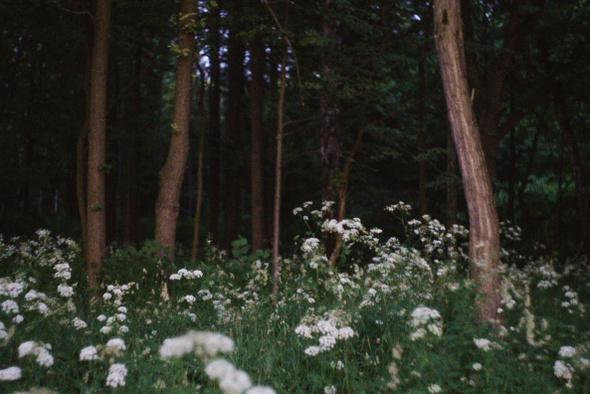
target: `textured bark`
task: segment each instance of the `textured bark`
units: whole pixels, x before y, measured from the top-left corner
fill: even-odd
[[[111,0],[99,0],[96,5],[96,9],[90,77],[90,91],[88,115],[88,168],[86,210],[86,245],[85,256],[87,265],[88,285],[91,292],[96,293],[100,285],[100,277],[106,245],[105,196],[105,177],[104,168],[105,160],[107,85],[107,74],[111,9]]]
[[[237,238],[238,233],[240,213],[239,206],[239,194],[241,171],[239,164],[239,156],[242,151],[241,143],[242,125],[241,117],[242,113],[242,100],[244,88],[244,46],[239,35],[241,31],[240,26],[243,13],[243,5],[241,0],[234,0],[230,12],[231,24],[228,40],[228,75],[229,82],[226,121],[226,151],[224,157],[225,170],[224,205],[224,247],[229,250],[233,241]]]
[[[446,217],[447,227],[450,228],[456,223],[457,212],[458,208],[457,189],[458,188],[456,179],[457,175],[457,163],[456,152],[453,139],[452,131],[447,132],[447,177],[448,179],[446,189],[447,199],[447,208]]]
[[[212,12],[212,19],[213,23],[211,29],[210,74],[211,84],[209,92],[209,133],[210,139],[209,148],[210,156],[208,160],[210,165],[209,186],[209,213],[210,231],[213,241],[218,241],[219,233],[218,229],[219,215],[220,187],[220,154],[221,150],[220,121],[220,54],[219,56],[220,42],[219,22],[220,14],[219,7],[215,7]]]
[[[342,177],[342,164],[343,132],[339,117],[340,109],[334,98],[324,94],[320,99],[320,136],[321,140],[320,155],[322,194],[322,202],[331,201],[335,203],[332,212],[325,215],[324,220],[335,218],[334,214],[343,209],[340,190],[343,186]],[[337,28],[337,21],[325,20],[322,35],[334,48],[323,52],[321,62],[322,78],[329,78],[334,71],[334,60],[331,55],[341,46],[341,38]],[[323,241],[331,265],[335,264],[336,256],[332,256],[337,249],[338,239],[334,234],[324,234]],[[327,9],[331,6],[332,0],[325,0],[324,4]],[[336,87],[332,85],[327,91],[335,91]]]
[[[262,118],[263,100],[264,48],[262,43],[259,39],[255,39],[250,43],[251,65],[250,109],[251,123],[251,184],[252,248],[254,252],[264,247],[266,235],[265,230],[265,217],[263,163],[263,127]]]
[[[460,165],[468,208],[470,228],[470,240],[469,255],[471,276],[483,295],[477,301],[478,320],[483,321],[491,321],[499,325],[500,317],[499,310],[501,306],[499,260],[499,231],[498,218],[493,196],[490,179],[468,88],[464,50],[462,24],[459,0],[438,0],[434,2],[435,12],[435,38],[449,118]]]
[[[183,0],[181,13],[183,17],[180,28],[179,41],[179,48],[180,52],[177,58],[176,69],[175,90],[171,139],[168,156],[164,166],[161,170],[159,176],[160,189],[156,205],[156,222],[155,237],[157,242],[168,250],[168,258],[173,259],[174,255],[176,235],[176,226],[179,213],[179,202],[181,190],[189,148],[189,133],[191,109],[192,72],[193,68],[195,41],[187,26],[194,22],[194,16],[197,11],[197,0]]]

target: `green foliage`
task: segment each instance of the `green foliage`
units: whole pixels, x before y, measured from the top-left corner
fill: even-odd
[[[0,377],[11,367],[18,366],[22,378],[0,381],[0,387],[11,392],[39,385],[59,392],[109,392],[118,383],[118,392],[223,392],[224,383],[205,371],[216,358],[211,346],[225,353],[224,359],[249,374],[251,382],[263,384],[283,393],[336,392],[364,393],[385,392],[521,392],[533,389],[542,392],[570,389],[581,393],[589,390],[588,361],[590,354],[590,320],[586,312],[590,299],[588,267],[579,261],[558,272],[552,259],[530,259],[504,267],[502,287],[504,327],[499,331],[475,322],[474,304],[479,292],[459,268],[464,258],[459,245],[465,230],[448,230],[430,218],[412,219],[410,206],[400,203],[387,208],[403,221],[408,243],[384,237],[378,229],[367,230],[359,220],[321,221],[326,206],[316,210],[310,202],[294,211],[307,223],[307,235],[296,239],[297,251],[282,260],[280,291],[276,304],[271,303],[268,253],[251,254],[246,239],[237,239],[230,256],[207,242],[201,262],[174,269],[163,278],[159,245],[147,241],[140,249],[128,248],[116,249],[105,258],[105,284],[101,301],[88,309],[70,268],[77,264],[77,244],[40,230],[36,240],[3,242],[0,246],[2,263],[13,267],[0,280]],[[340,270],[329,269],[323,247],[316,237],[329,230],[342,234],[347,252]],[[506,224],[502,233],[516,247],[518,230]],[[115,379],[114,366],[126,370],[120,380]],[[207,331],[219,331],[230,337],[218,336]],[[24,356],[27,346],[34,351]],[[162,292],[164,281],[169,291]],[[97,358],[88,360],[93,351]]]

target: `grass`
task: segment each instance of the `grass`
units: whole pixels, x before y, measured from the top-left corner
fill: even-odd
[[[504,314],[503,328],[499,332],[475,322],[473,304],[478,295],[466,272],[467,231],[458,225],[450,230],[428,217],[411,219],[409,206],[400,203],[387,209],[405,224],[406,236],[403,243],[377,229],[366,229],[358,219],[321,223],[324,207],[316,209],[308,202],[293,212],[305,222],[308,232],[295,239],[296,252],[282,259],[280,291],[276,304],[272,304],[268,253],[251,254],[244,239],[237,240],[230,255],[208,244],[200,262],[194,265],[179,260],[164,276],[165,263],[158,259],[157,245],[149,241],[140,249],[113,249],[105,259],[104,291],[100,302],[88,305],[84,288],[85,280],[78,244],[40,229],[32,240],[0,240],[0,392],[73,393],[391,393],[543,393],[590,392],[590,323],[587,312],[590,286],[588,265],[582,260],[557,261],[547,257],[525,258],[516,252],[518,228],[506,226],[502,230],[510,249],[504,250],[502,295]],[[340,232],[346,242],[337,270],[330,269],[319,238],[324,231]]]

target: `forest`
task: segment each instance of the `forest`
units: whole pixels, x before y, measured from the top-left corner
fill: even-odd
[[[4,0],[0,1],[0,362],[0,391],[41,393],[156,392],[250,393],[513,392],[590,392],[590,320],[585,312],[590,302],[590,173],[590,5],[584,0],[437,1],[333,0]]]

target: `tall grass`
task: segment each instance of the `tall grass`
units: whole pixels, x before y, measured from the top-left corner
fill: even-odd
[[[466,273],[467,230],[459,225],[449,229],[428,217],[412,219],[410,207],[402,203],[386,208],[404,223],[406,235],[403,241],[385,235],[378,229],[365,229],[360,219],[321,222],[326,206],[316,208],[308,202],[294,211],[306,224],[307,232],[294,239],[297,251],[281,260],[280,295],[272,303],[268,253],[250,254],[245,239],[238,240],[229,255],[209,243],[201,261],[194,266],[179,259],[172,269],[158,258],[157,246],[150,241],[140,249],[113,249],[105,261],[104,288],[100,302],[89,305],[86,301],[84,272],[76,242],[39,230],[32,240],[0,240],[0,392],[91,393],[375,393],[590,392],[590,322],[588,318],[589,270],[585,260],[558,261],[545,256],[526,258],[516,253],[518,229],[507,225],[503,229],[508,248],[504,250],[502,291],[504,323],[499,331],[475,322],[473,304],[479,294]],[[330,269],[320,239],[325,232],[339,232],[345,244],[337,269]]]

